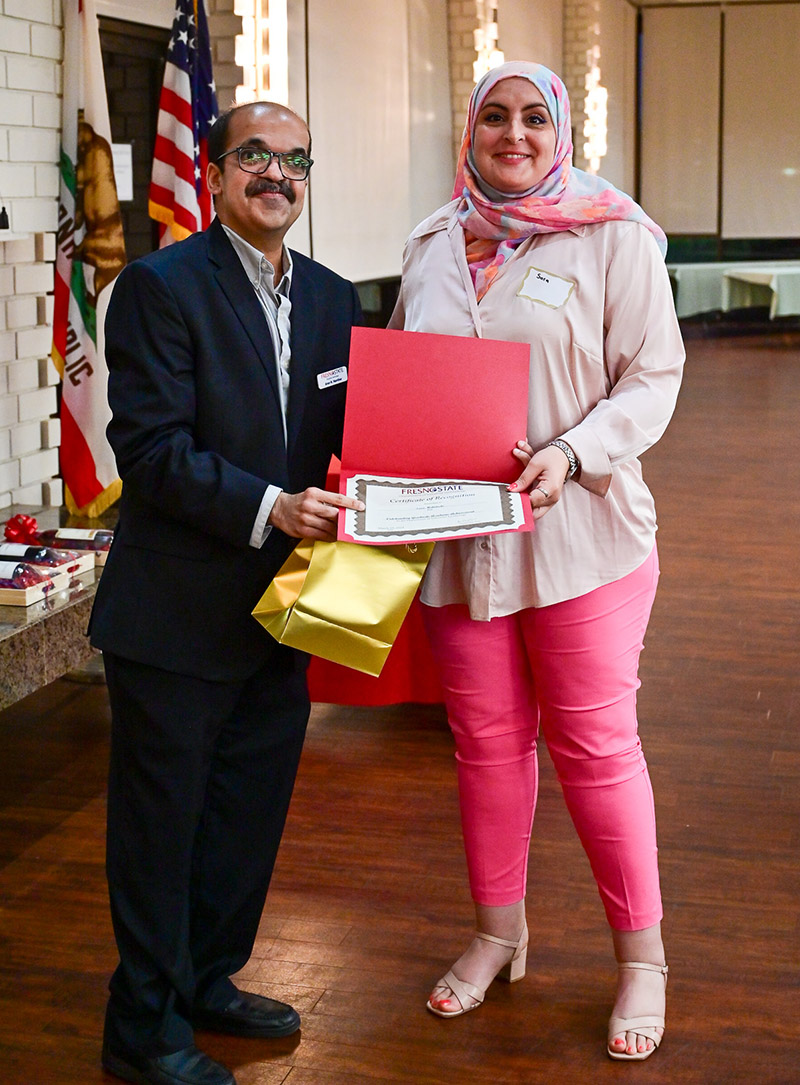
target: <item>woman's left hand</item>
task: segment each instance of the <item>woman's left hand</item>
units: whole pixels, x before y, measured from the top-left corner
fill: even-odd
[[[522,475],[508,487],[513,491],[528,491],[533,511],[534,520],[544,515],[560,498],[569,468],[569,463],[564,453],[556,447],[548,446],[535,453],[527,441],[519,441],[512,453],[525,465]]]

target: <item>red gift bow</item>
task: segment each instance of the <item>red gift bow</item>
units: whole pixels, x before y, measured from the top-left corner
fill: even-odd
[[[41,542],[38,532],[38,524],[34,517],[23,514],[17,514],[6,523],[4,531],[5,537],[10,541],[29,545]]]

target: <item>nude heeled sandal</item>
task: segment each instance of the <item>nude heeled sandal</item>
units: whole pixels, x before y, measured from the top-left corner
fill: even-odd
[[[631,1018],[612,1017],[609,1022],[607,1046],[608,1055],[613,1059],[627,1061],[642,1061],[651,1056],[659,1046],[663,1037],[657,1032],[658,1028],[665,1029],[665,1017],[656,1015],[650,1015]],[[611,1042],[613,1037],[625,1032],[633,1032],[652,1041],[654,1046],[648,1050],[631,1054],[626,1051],[611,1050]],[[660,966],[649,963],[637,962],[628,962],[618,964],[618,969],[637,969],[662,973],[666,989],[668,966]]]
[[[449,989],[460,1003],[460,1008],[450,1011],[445,1011],[433,1005],[430,998],[426,1004],[428,1009],[437,1016],[444,1018],[458,1017],[477,1008],[483,1003],[487,988],[481,988],[460,979],[450,970],[434,988],[434,993],[441,989]],[[478,932],[475,937],[514,950],[512,957],[498,972],[495,977],[514,984],[525,976],[528,941],[528,932],[526,924],[517,942]]]

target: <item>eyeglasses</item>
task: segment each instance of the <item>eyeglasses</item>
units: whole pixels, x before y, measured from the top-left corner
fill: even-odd
[[[220,162],[229,155],[237,154],[239,168],[245,172],[256,174],[263,174],[268,170],[273,159],[277,160],[280,172],[285,179],[294,180],[303,180],[307,178],[313,162],[311,158],[304,154],[297,152],[276,152],[251,146],[239,146],[221,155],[216,161]]]

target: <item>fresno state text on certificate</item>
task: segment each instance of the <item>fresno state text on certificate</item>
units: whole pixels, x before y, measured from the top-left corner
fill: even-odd
[[[347,482],[347,492],[365,503],[363,512],[346,511],[344,536],[358,542],[385,543],[432,541],[529,528],[523,504],[524,495],[510,492],[505,483],[490,483],[465,480],[417,479],[413,480],[354,474]]]

